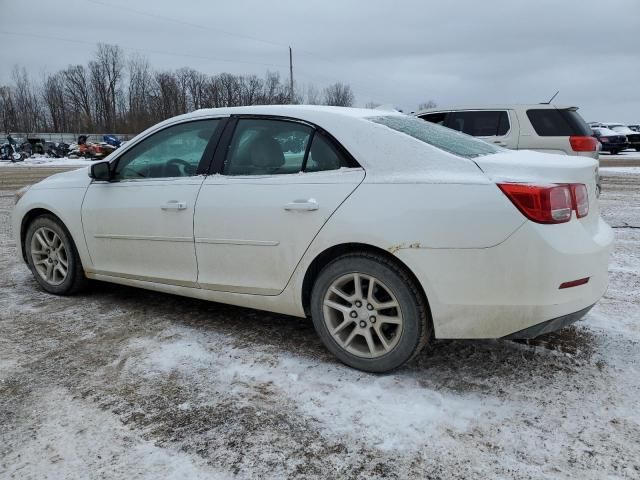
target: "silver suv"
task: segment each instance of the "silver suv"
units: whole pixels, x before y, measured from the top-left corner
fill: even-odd
[[[577,112],[578,107],[562,107],[549,104],[524,105],[474,106],[429,109],[415,112],[416,116],[430,122],[440,124],[510,149],[526,149],[549,153],[586,156],[598,159],[599,144],[591,129]]]

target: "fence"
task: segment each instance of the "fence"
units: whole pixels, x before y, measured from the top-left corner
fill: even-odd
[[[37,132],[26,133],[24,132],[10,132],[13,139],[20,143],[25,141],[28,139],[42,139],[47,142],[54,142],[75,143],[80,135],[87,135],[87,142],[103,142],[103,135],[113,135],[122,141],[129,140],[137,134],[130,134],[96,133],[92,134],[80,133],[59,133]],[[8,134],[4,132],[0,138],[0,144],[5,142]]]

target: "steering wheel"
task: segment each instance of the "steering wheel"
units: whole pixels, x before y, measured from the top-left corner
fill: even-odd
[[[185,160],[178,158],[175,158],[168,160],[165,166],[165,173],[169,173],[168,171],[170,167],[175,166],[179,166],[182,174],[181,176],[190,176],[195,173],[196,169],[191,163]]]

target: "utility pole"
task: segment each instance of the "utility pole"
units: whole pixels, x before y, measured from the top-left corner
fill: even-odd
[[[290,73],[290,99],[289,97],[290,104],[294,104],[294,87],[293,76],[292,55],[292,50],[290,46],[289,48],[289,53]]]

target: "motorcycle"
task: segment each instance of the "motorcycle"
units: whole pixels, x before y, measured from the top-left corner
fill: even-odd
[[[19,147],[14,139],[8,134],[6,143],[2,145],[1,150],[0,159],[4,160],[8,160],[12,162],[19,162],[24,161],[24,159],[28,157],[28,154],[23,151],[21,147]]]
[[[65,157],[69,154],[70,146],[69,144],[62,142],[49,142],[47,146],[46,156],[54,158],[61,158]]]

